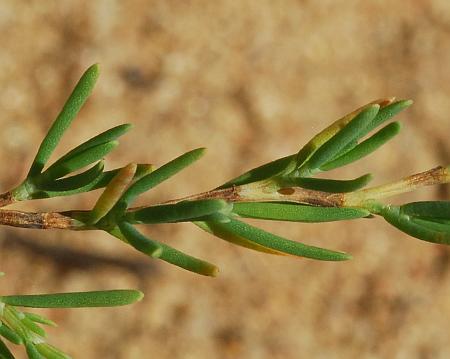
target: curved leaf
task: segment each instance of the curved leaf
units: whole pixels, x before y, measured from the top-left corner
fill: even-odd
[[[334,261],[338,261],[347,260],[351,258],[350,254],[325,249],[313,246],[306,245],[298,242],[292,241],[270,233],[240,221],[233,219],[228,223],[209,223],[208,226],[215,236],[217,232],[217,236],[226,240],[222,233],[230,233],[259,245],[270,249],[279,252],[296,256],[304,257],[321,260]]]
[[[69,97],[60,113],[52,125],[47,134],[42,142],[30,169],[29,173],[27,177],[33,176],[39,174],[42,170],[59,142],[62,136],[78,113],[81,108],[91,93],[94,86],[99,75],[99,69],[97,63],[88,68],[79,81]]]
[[[14,359],[14,357],[13,355],[4,342],[0,339],[0,358],[3,359]]]
[[[156,258],[160,256],[162,252],[162,248],[159,243],[150,239],[143,235],[130,224],[126,222],[120,222],[119,225],[120,230],[126,239],[129,244],[139,251],[149,256]]]

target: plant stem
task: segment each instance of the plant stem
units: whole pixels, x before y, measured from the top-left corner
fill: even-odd
[[[413,191],[421,187],[439,184],[450,183],[450,167],[446,167],[438,166],[438,167],[406,177],[398,181],[378,186],[360,190],[345,194],[344,202],[344,206],[364,206],[364,203],[404,193]]]
[[[26,212],[11,210],[0,210],[0,225],[5,225],[24,228],[41,229],[64,229],[75,230],[80,229],[80,222],[66,215],[56,212]]]

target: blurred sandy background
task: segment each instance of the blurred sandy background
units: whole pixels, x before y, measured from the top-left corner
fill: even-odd
[[[95,92],[57,151],[60,155],[83,140],[117,124],[131,121],[135,126],[108,160],[109,169],[134,161],[161,164],[192,148],[206,146],[210,150],[204,159],[146,196],[146,202],[205,191],[256,165],[296,152],[312,135],[333,120],[377,97],[413,98],[415,105],[399,117],[405,126],[399,137],[367,160],[335,174],[345,179],[369,172],[376,174],[376,184],[450,162],[449,125],[450,99],[450,3],[446,1],[185,1],[1,1],[0,6],[0,124],[1,190],[14,186],[26,173],[38,145],[75,82],[87,66],[98,61],[103,71]],[[33,231],[3,228],[0,234],[0,269],[8,274],[1,281],[2,294],[89,290],[130,287],[145,291],[145,300],[127,308],[41,311],[60,324],[58,329],[50,330],[50,342],[78,358],[450,358],[450,249],[408,238],[379,219],[333,224],[261,224],[276,233],[308,243],[351,252],[355,259],[345,263],[327,263],[264,255],[232,246],[189,225],[158,226],[147,230],[152,236],[221,266],[219,278],[204,278],[161,262],[149,260],[107,235]],[[17,207],[32,210],[88,208],[96,198],[96,193],[78,197],[22,204]],[[449,199],[449,186],[424,190],[398,200]]]

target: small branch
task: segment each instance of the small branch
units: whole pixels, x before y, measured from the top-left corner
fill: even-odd
[[[438,167],[431,169],[427,171],[411,175],[400,180],[387,184],[360,190],[345,194],[344,205],[347,206],[360,206],[367,202],[397,195],[403,193],[410,192],[422,187],[427,186],[446,183],[450,182],[450,172],[449,167],[438,166]]]
[[[80,229],[80,222],[79,222],[72,218],[56,212],[26,212],[11,210],[0,210],[0,225],[5,225],[23,228],[40,229],[64,229],[75,230]]]

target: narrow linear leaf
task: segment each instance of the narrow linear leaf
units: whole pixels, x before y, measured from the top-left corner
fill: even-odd
[[[112,128],[92,138],[78,146],[73,149],[56,161],[54,165],[56,165],[59,163],[64,162],[78,154],[86,151],[87,149],[116,140],[118,138],[123,135],[127,132],[132,128],[132,124],[123,124]]]
[[[39,353],[45,357],[45,358],[52,359],[70,359],[71,357],[53,346],[46,343],[38,343],[40,344],[35,344],[35,346]]]
[[[74,190],[66,191],[55,191],[45,190],[37,191],[32,194],[32,199],[51,198],[53,197],[68,196],[91,191],[106,187],[109,183],[117,174],[122,168],[118,168],[113,170],[103,172],[99,177],[87,185]],[[152,166],[147,164],[138,164],[137,167],[135,177],[132,179],[135,180],[144,174],[148,174],[151,170]]]
[[[162,243],[159,244],[162,246],[162,253],[159,258],[160,259],[184,269],[202,275],[216,277],[219,271],[219,269],[215,265],[203,260],[194,257],[186,254],[180,251]]]
[[[25,317],[21,319],[21,323],[30,331],[35,333],[44,338],[48,337],[44,329],[39,326],[34,322],[29,319],[25,316]]]
[[[420,220],[400,212],[400,207],[388,205],[383,207],[380,212],[387,222],[402,231],[416,238],[433,243],[446,244],[450,244],[450,231],[444,229],[448,229],[448,225],[443,228],[439,229],[435,226],[439,223],[431,224],[430,221]]]
[[[347,260],[351,258],[350,254],[325,249],[313,246],[306,245],[298,242],[292,241],[270,233],[240,221],[233,219],[228,223],[215,223],[210,226],[214,234],[219,228],[223,231],[229,231],[235,235],[243,238],[270,249],[291,255],[304,257],[321,260],[334,261],[338,261]]]
[[[112,141],[107,143],[101,144],[90,148],[70,158],[66,161],[55,164],[51,166],[41,175],[43,179],[56,179],[64,176],[70,173],[74,172],[99,160],[106,156],[110,152],[117,147],[118,143],[117,141]]]
[[[361,112],[374,105],[379,105],[382,109],[393,102],[396,98],[385,98],[373,101],[353,111],[334,122],[316,135],[304,146],[299,151],[296,156],[296,168],[301,168],[318,149],[340,131]],[[342,151],[347,150],[347,146],[346,145]],[[350,140],[349,145],[353,142]]]
[[[55,327],[57,326],[57,324],[51,320],[35,313],[23,312],[23,313],[26,317],[34,322],[50,326]]]
[[[104,166],[104,161],[102,160],[97,163],[97,164],[86,171],[82,173],[69,177],[58,180],[48,183],[44,183],[44,186],[39,186],[40,190],[54,192],[62,192],[78,190],[89,185],[99,179],[103,172]]]
[[[23,341],[21,337],[4,324],[0,326],[0,335],[2,336],[9,341],[13,343],[18,345],[23,344]]]
[[[129,207],[136,197],[152,188],[176,174],[189,165],[196,161],[204,154],[205,150],[204,148],[199,148],[188,152],[180,156],[143,177],[128,188],[122,197],[120,201],[125,203]]]
[[[0,339],[0,358],[3,359],[15,359],[13,355],[4,342]]]
[[[400,132],[401,126],[399,122],[393,122],[382,129],[368,139],[362,142],[350,151],[335,159],[327,163],[320,167],[321,171],[326,171],[343,166],[356,161],[366,156],[375,151],[398,134]]]
[[[414,202],[403,205],[400,208],[401,213],[412,216],[422,217],[427,218],[431,218],[450,219],[450,201],[423,201],[421,202]]]
[[[356,208],[322,207],[318,207],[300,204],[290,203],[275,203],[271,202],[267,203],[246,203],[235,203],[232,212],[242,217],[261,219],[314,223],[335,221],[348,220],[366,217],[371,214],[368,210]]]
[[[372,105],[362,111],[341,130],[335,134],[332,138],[323,144],[311,157],[306,164],[310,170],[318,169],[324,164],[334,158],[350,143],[358,139],[379,111],[380,107],[379,105]]]
[[[199,274],[207,276],[216,276],[219,272],[218,268],[214,265],[210,263],[200,259],[193,257],[171,247],[163,243],[159,242],[158,243],[162,248],[162,252],[160,255],[159,259],[167,262],[189,271]],[[117,229],[110,232],[110,234],[123,241],[128,244],[127,240],[124,236],[119,229]]]
[[[299,178],[294,177],[284,178],[280,180],[282,185],[303,187],[302,188],[320,191],[324,192],[337,193],[353,192],[364,187],[372,180],[373,176],[371,174],[367,174],[352,180],[336,180],[315,178],[297,177]]]
[[[295,159],[296,155],[291,155],[276,160],[253,169],[231,180],[216,189],[221,189],[230,187],[234,185],[237,186],[269,178],[279,174],[283,172],[288,172],[292,171],[295,167]]]
[[[407,108],[412,105],[413,101],[411,100],[402,100],[391,103],[387,106],[381,108],[377,115],[361,135],[364,136],[371,131],[399,113]]]
[[[208,200],[185,201],[174,204],[152,206],[129,212],[125,216],[126,220],[132,223],[142,224],[169,223],[191,221],[201,217],[211,215],[217,212],[224,211],[230,212],[232,208],[232,205],[223,200],[219,200],[207,199]]]
[[[194,224],[203,230],[215,236],[235,245],[254,250],[260,252],[268,254],[279,255],[286,255],[285,253],[263,246],[247,239],[233,232],[222,226],[216,226],[217,222],[220,223],[230,223],[232,218],[228,217],[228,221],[211,221],[208,219],[194,222]]]
[[[30,359],[46,359],[45,357],[40,354],[35,345],[35,344],[29,341],[28,340],[25,344],[27,354],[29,358]]]
[[[131,163],[120,170],[118,173],[111,181],[100,196],[90,214],[89,224],[93,224],[97,223],[100,219],[107,215],[117,202],[120,198],[123,193],[130,184],[136,172],[137,164]]]
[[[67,293],[44,294],[36,295],[26,295],[4,296],[0,297],[0,300],[5,303],[14,306],[30,307],[39,308],[67,308],[90,307],[106,307],[119,306],[131,304],[142,299],[143,295],[140,291],[132,290],[108,290],[104,291],[77,292]]]
[[[81,108],[91,93],[94,86],[99,75],[99,69],[97,63],[87,69],[75,87],[65,104],[62,110],[52,125],[47,134],[42,142],[30,169],[28,177],[39,174],[42,170],[59,142],[62,136],[78,113]]]
[[[149,256],[156,258],[160,257],[162,250],[161,245],[157,242],[150,239],[143,235],[130,224],[126,222],[120,222],[119,225],[120,230],[125,237],[128,243],[136,249],[141,252]]]

